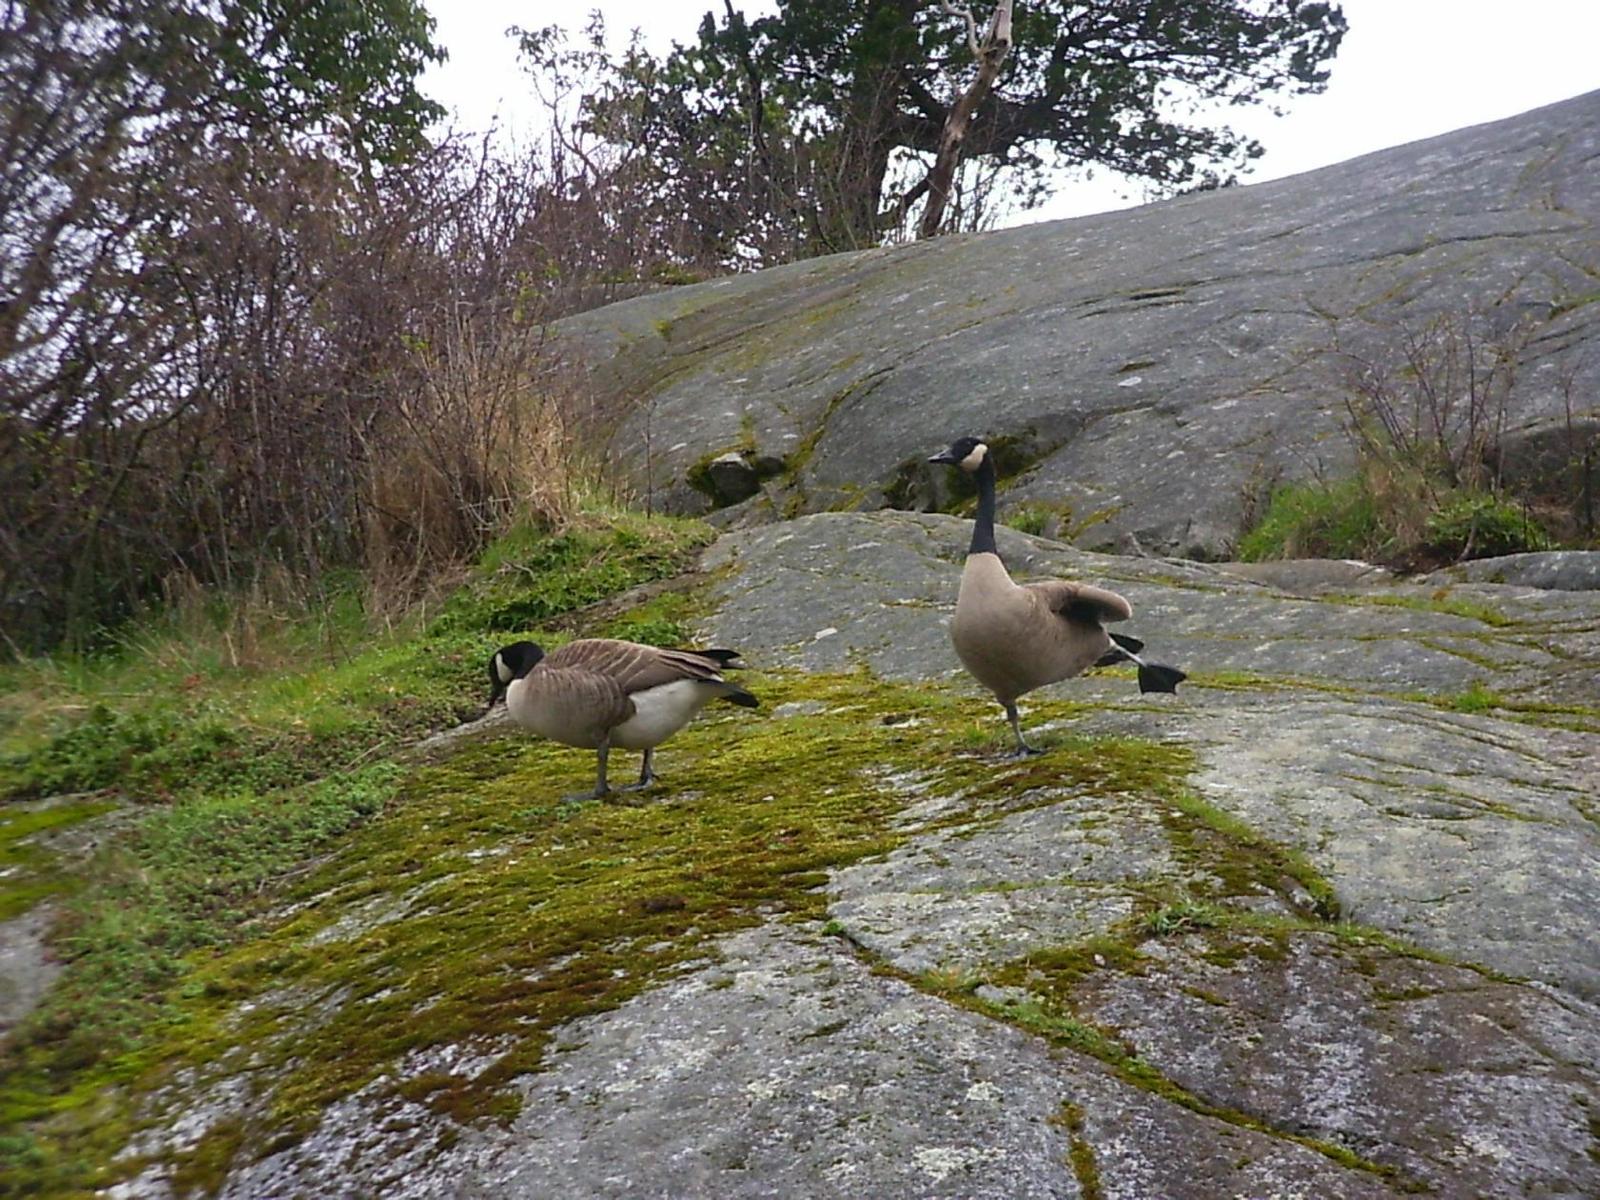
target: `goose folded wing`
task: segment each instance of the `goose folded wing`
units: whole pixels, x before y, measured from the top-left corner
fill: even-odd
[[[664,649],[613,639],[580,639],[552,651],[546,659],[551,667],[592,672],[613,679],[628,694],[682,680],[715,680],[720,678],[718,662],[690,651]]]
[[[1125,620],[1132,616],[1132,608],[1128,601],[1117,593],[1091,585],[1068,581],[1043,581],[1023,585],[1039,596],[1052,612],[1071,622],[1094,625]]]

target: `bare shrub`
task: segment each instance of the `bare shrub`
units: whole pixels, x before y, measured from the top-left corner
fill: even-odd
[[[554,94],[548,144],[512,157],[450,138],[391,157],[357,157],[316,130],[219,122],[201,93],[215,84],[206,69],[160,60],[169,87],[126,66],[140,48],[128,33],[100,42],[53,35],[30,5],[0,5],[19,36],[5,42],[0,117],[0,585],[0,629],[15,652],[94,641],[180,577],[247,597],[261,581],[284,571],[308,588],[332,567],[371,566],[385,595],[404,598],[454,570],[516,518],[558,524],[570,517],[592,466],[579,451],[594,415],[550,353],[544,331],[559,316],[710,270],[690,221],[655,184],[645,149],[582,129],[567,96]],[[142,0],[138,11],[158,22],[179,10]]]
[[[1419,326],[1400,326],[1374,350],[1360,353],[1340,348],[1345,364],[1345,430],[1356,450],[1356,485],[1349,502],[1359,505],[1370,544],[1362,548],[1399,565],[1419,565],[1547,546],[1550,540],[1529,511],[1504,493],[1500,451],[1517,367],[1532,330],[1520,322],[1496,329],[1491,314],[1471,311],[1442,314]]]
[[[1380,357],[1348,356],[1346,407],[1349,430],[1363,459],[1383,462],[1417,473],[1423,489],[1448,488],[1497,491],[1500,483],[1496,452],[1505,427],[1507,404],[1527,329],[1516,325],[1497,336],[1485,336],[1481,315],[1442,314],[1419,329],[1402,327]]]
[[[578,408],[561,386],[542,334],[553,303],[536,282],[546,276],[538,183],[448,142],[366,184],[304,148],[263,146],[216,160],[188,189],[182,228],[147,274],[162,281],[93,384],[92,398],[54,425],[27,409],[0,425],[0,472],[5,482],[0,608],[13,639],[36,647],[66,635],[81,641],[159,593],[160,580],[181,574],[237,591],[276,568],[311,577],[341,564],[380,563],[391,581],[421,578],[470,557],[518,512],[558,522],[569,508]]]
[[[482,335],[464,318],[441,330],[445,344],[418,343],[412,350],[416,386],[399,396],[366,440],[365,562],[374,585],[387,592],[412,590],[434,575],[445,574],[480,550],[488,539],[520,520],[558,527],[571,520],[583,498],[586,479],[598,469],[581,454],[578,432],[580,405],[563,373],[544,351],[542,330],[526,324]]]

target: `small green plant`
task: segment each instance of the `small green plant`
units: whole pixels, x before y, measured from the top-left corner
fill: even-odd
[[[1497,556],[1521,552],[1553,549],[1555,543],[1541,525],[1526,511],[1502,498],[1480,493],[1460,493],[1451,497],[1427,519],[1426,529],[1430,546],[1444,556],[1457,560]]]
[[[1142,921],[1142,926],[1145,931],[1157,937],[1167,936],[1196,929],[1217,927],[1223,918],[1216,907],[1198,902],[1186,900],[1170,904],[1148,914]]]
[[[1481,713],[1491,711],[1504,705],[1505,701],[1499,694],[1488,688],[1481,681],[1475,680],[1467,689],[1449,698],[1447,704],[1452,710],[1465,713]]]
[[[1406,569],[1427,569],[1462,560],[1553,548],[1557,544],[1547,528],[1508,491],[1513,481],[1502,475],[1500,440],[1507,424],[1507,402],[1529,330],[1474,312],[1441,315],[1420,328],[1401,328],[1365,354],[1342,352],[1346,368],[1344,431],[1355,454],[1354,473],[1341,481],[1290,484],[1274,491],[1259,522],[1240,540],[1239,556],[1247,560],[1314,556],[1360,558]],[[1540,481],[1524,480],[1519,484],[1529,502],[1539,498]],[[1569,393],[1568,424],[1573,425]]]
[[[1002,523],[1023,533],[1067,541],[1071,541],[1087,529],[1105,518],[1105,512],[1092,513],[1080,520],[1069,503],[1060,501],[1026,500],[1004,511],[1001,517]]]
[[[1052,528],[1055,520],[1054,514],[1039,506],[1023,505],[1014,509],[1005,515],[1003,524],[1024,533],[1036,536],[1047,536]]]
[[[1380,553],[1387,541],[1373,497],[1357,477],[1333,483],[1316,482],[1289,484],[1274,490],[1259,524],[1242,538],[1237,550],[1244,561],[1307,557],[1340,558],[1368,558]]]

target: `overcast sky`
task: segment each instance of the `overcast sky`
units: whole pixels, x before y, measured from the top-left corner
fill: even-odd
[[[1600,87],[1600,0],[1342,0],[1349,27],[1325,94],[1291,99],[1286,117],[1249,109],[1229,112],[1230,124],[1260,139],[1267,150],[1243,183],[1282,177],[1409,141],[1501,118]],[[530,129],[536,113],[512,42],[504,33],[509,25],[582,24],[583,14],[596,7],[619,38],[637,26],[657,53],[692,37],[709,0],[604,0],[591,4],[557,4],[549,0],[425,0],[437,20],[436,41],[450,52],[450,61],[424,76],[423,89],[454,112],[461,128],[479,132],[494,122],[512,135]],[[1143,201],[1142,187],[1103,176],[1070,184],[1042,208],[1013,216],[1011,224],[1096,212]],[[752,0],[743,7],[751,15],[775,8],[765,0]]]

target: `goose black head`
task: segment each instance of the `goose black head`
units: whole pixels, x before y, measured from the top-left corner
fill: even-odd
[[[524,676],[544,658],[544,652],[538,644],[530,641],[520,641],[497,650],[488,661],[488,673],[491,684],[489,709],[504,696],[507,688],[513,681]]]
[[[988,453],[988,446],[979,438],[968,436],[956,440],[947,450],[929,457],[928,462],[942,464],[955,465],[969,474],[977,471],[984,461]]]

